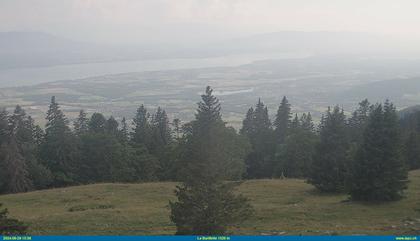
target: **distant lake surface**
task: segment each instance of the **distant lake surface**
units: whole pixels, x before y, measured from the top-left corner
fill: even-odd
[[[309,56],[308,54],[298,53],[279,53],[277,54],[264,54],[242,55],[234,55],[211,58],[197,58],[175,59],[144,60],[136,61],[105,62],[103,63],[90,63],[63,65],[45,67],[25,68],[0,69],[0,88],[21,86],[28,85],[32,85],[62,80],[68,80],[86,78],[96,76],[134,72],[170,70],[198,68],[219,67],[229,67],[252,63],[254,61],[270,59],[283,59],[304,58]]]

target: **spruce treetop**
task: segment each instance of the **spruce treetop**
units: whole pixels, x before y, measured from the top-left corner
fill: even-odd
[[[212,94],[213,92],[213,88],[212,90],[210,86],[207,86],[206,89],[205,93],[201,96],[202,101],[198,103],[198,107],[196,115],[196,121],[209,124],[212,123],[221,122],[221,106],[218,99]]]

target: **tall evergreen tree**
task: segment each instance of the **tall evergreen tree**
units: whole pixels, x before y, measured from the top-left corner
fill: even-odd
[[[361,142],[362,141],[364,128],[366,127],[368,120],[370,111],[372,110],[372,106],[368,100],[369,99],[362,100],[359,104],[358,108],[353,112],[352,117],[348,120],[349,128],[349,136],[351,142],[356,143],[356,144]]]
[[[45,188],[49,186],[52,181],[51,173],[45,166],[40,163],[38,155],[39,153],[39,147],[43,142],[43,132],[39,126],[35,125],[34,121],[31,117],[26,115],[25,111],[20,106],[16,106],[13,114],[10,118],[11,128],[11,136],[16,142],[18,154],[24,162],[24,166],[26,167],[26,173],[28,173],[28,177],[34,188]]]
[[[254,135],[255,131],[255,116],[253,107],[249,108],[246,114],[245,118],[242,123],[242,127],[240,130],[240,134],[241,134],[250,138]]]
[[[329,108],[326,114],[322,119],[320,126],[320,140],[316,147],[314,158],[308,180],[308,182],[312,184],[321,191],[326,192],[341,192],[345,190],[346,182],[349,170],[349,143],[347,135],[346,120],[343,110],[342,110],[337,106],[332,110]]]
[[[120,138],[121,142],[125,144],[128,143],[129,139],[129,128],[125,118],[124,116],[121,122],[120,134]]]
[[[304,130],[312,132],[314,131],[314,124],[312,118],[312,116],[310,112],[306,113],[303,113],[300,119],[301,126]]]
[[[278,177],[286,177],[297,178],[308,177],[313,158],[315,151],[315,147],[317,139],[315,134],[313,131],[313,125],[310,114],[303,114],[300,119],[296,116],[292,122],[288,135],[285,140],[284,144],[279,146],[276,155],[278,162],[275,170]]]
[[[117,122],[113,116],[112,116],[107,120],[106,121],[105,126],[106,132],[112,135],[117,136],[118,136],[119,131],[118,126],[119,128],[119,123]]]
[[[250,214],[252,210],[245,197],[233,193],[234,184],[222,182],[232,174],[226,173],[227,166],[233,157],[230,153],[233,146],[240,148],[235,142],[226,148],[224,142],[220,142],[220,134],[228,131],[221,117],[220,110],[220,105],[218,99],[213,96],[211,87],[207,87],[198,108],[196,117],[192,124],[192,134],[187,141],[187,149],[184,157],[187,162],[185,162],[186,172],[182,179],[183,181],[182,185],[178,186],[175,193],[177,198],[177,202],[170,202],[171,214],[170,218],[176,225],[178,234],[187,235],[222,235],[226,233],[228,227],[235,224],[247,218]],[[237,156],[237,152],[233,154]]]
[[[77,118],[73,124],[74,126],[74,130],[77,136],[78,134],[79,136],[87,132],[88,130],[88,126],[89,120],[87,117],[87,116],[86,112],[82,109],[83,110],[80,110],[78,118]]]
[[[91,132],[88,134],[81,137],[81,159],[82,159],[79,170],[82,183],[107,182],[125,181],[134,175],[132,167],[129,167],[128,160],[126,160],[125,149],[123,145],[118,141],[117,137],[111,134],[103,132]]]
[[[173,124],[172,122],[173,129],[175,140],[179,140],[181,136],[181,123],[180,119],[176,118],[174,119],[173,120]]]
[[[2,162],[4,173],[4,179],[8,181],[2,185],[6,185],[2,188],[4,192],[8,193],[12,193],[25,192],[33,189],[33,184],[30,178],[28,170],[27,164],[22,156],[15,138],[15,136],[12,136],[7,144],[3,144],[1,148],[0,152],[2,156]]]
[[[291,112],[291,106],[288,101],[286,97],[287,96],[284,96],[280,105],[277,112],[275,121],[274,122],[275,129],[276,139],[279,143],[283,143],[287,135],[288,128],[290,127],[292,115]]]
[[[397,116],[394,106],[388,101],[383,106],[379,104],[375,106],[370,115],[369,120],[363,135],[363,142],[358,151],[356,160],[353,165],[351,178],[350,193],[353,200],[371,201],[375,202],[396,200],[402,197],[402,192],[407,186],[407,172],[400,154],[400,140],[398,127]]]
[[[4,109],[0,109],[0,145],[7,142],[9,140],[10,134],[9,117],[9,113]]]
[[[247,178],[260,178],[271,177],[273,174],[273,162],[275,146],[273,139],[273,134],[267,108],[261,100],[259,99],[255,107],[255,109],[251,107],[248,111],[246,116],[243,122],[243,126],[240,132],[248,138],[252,146],[252,151],[246,156],[247,174]]]
[[[68,121],[64,114],[61,110],[58,103],[56,101],[55,96],[52,96],[48,111],[47,110],[47,114],[46,121],[47,119],[46,128],[46,135],[48,136],[60,134],[65,133],[69,131],[68,122]]]
[[[89,131],[95,133],[105,133],[106,129],[107,120],[106,119],[101,113],[93,113],[89,121],[88,126]]]
[[[410,170],[420,169],[420,145],[419,138],[418,134],[414,131],[411,131],[409,134],[404,146],[404,157],[406,161],[406,163]]]
[[[29,116],[27,116],[25,112],[20,106],[16,106],[13,114],[9,116],[8,123],[4,123],[5,133],[7,139],[1,144],[2,146],[0,155],[2,156],[0,163],[2,171],[0,171],[0,175],[6,177],[0,183],[1,188],[0,192],[23,192],[37,188],[45,188],[50,182],[50,173],[45,167],[40,164],[37,157],[38,155],[38,142],[35,131],[40,127],[35,126],[33,119]]]
[[[150,129],[149,114],[143,104],[137,110],[136,114],[133,120],[134,130],[132,134],[132,141],[137,144],[142,144],[148,147],[149,147],[151,131]]]
[[[67,119],[61,110],[53,95],[46,118],[47,121],[45,131],[45,137],[40,149],[40,153],[41,159],[44,163],[52,172],[54,179],[54,186],[62,186],[72,184],[76,182],[75,167],[76,161],[78,157],[77,142],[70,130]]]
[[[164,147],[170,143],[171,139],[171,130],[169,124],[169,120],[164,109],[160,108],[159,106],[155,114],[153,115],[152,120],[151,127],[152,125],[152,151],[155,152],[162,149]]]

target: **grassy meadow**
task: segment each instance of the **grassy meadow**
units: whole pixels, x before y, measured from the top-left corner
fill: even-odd
[[[367,204],[348,201],[347,195],[326,195],[320,194],[310,185],[301,180],[294,179],[274,180],[267,179],[246,181],[239,187],[238,191],[249,197],[255,209],[254,216],[237,227],[230,227],[231,234],[272,235],[329,235],[368,234],[384,235],[391,234],[420,234],[420,170],[410,172],[410,183],[404,199],[400,201],[381,204]],[[22,220],[30,226],[29,232],[33,235],[159,235],[174,234],[175,228],[169,219],[168,201],[174,199],[173,190],[176,184],[167,182],[131,184],[98,184],[65,188],[38,191],[27,193],[0,196],[0,202],[9,209],[11,216]]]

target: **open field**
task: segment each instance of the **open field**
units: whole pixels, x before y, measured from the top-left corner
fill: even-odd
[[[312,186],[307,184],[302,180],[291,179],[281,180],[254,180],[243,182],[238,191],[250,198],[255,209],[255,216],[238,227],[230,227],[233,234],[280,235],[287,235],[296,234],[301,235],[336,234],[340,235],[349,234],[420,234],[420,170],[410,172],[410,185],[403,200],[391,203],[372,205],[360,203],[349,202],[346,195],[320,195]],[[174,234],[175,228],[169,220],[168,200],[174,199],[173,192],[176,183],[162,183],[126,184],[98,184],[33,192],[21,194],[7,195],[0,196],[0,202],[9,209],[11,216],[21,219],[30,225],[30,234],[55,235],[145,235]]]

